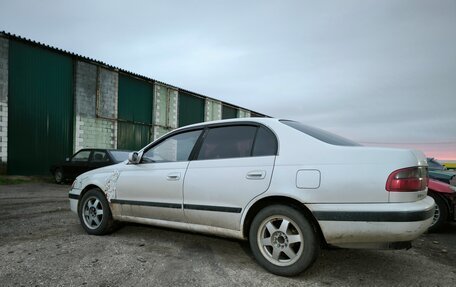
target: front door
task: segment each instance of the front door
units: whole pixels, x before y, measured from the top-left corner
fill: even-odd
[[[128,216],[175,221],[184,221],[182,206],[183,198],[182,190],[184,177],[189,161],[189,157],[196,142],[201,133],[201,129],[172,135],[144,150],[141,160],[139,164],[128,164],[121,170],[116,185],[116,197],[112,202],[122,205],[121,211],[123,216]]]
[[[63,171],[65,179],[66,178],[74,178],[83,173],[89,170],[89,160],[91,156],[91,150],[81,150],[72,157],[69,162],[67,162],[63,167]]]

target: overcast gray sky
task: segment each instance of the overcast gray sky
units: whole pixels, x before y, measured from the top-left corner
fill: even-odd
[[[325,129],[366,144],[410,147],[422,149],[427,155],[443,159],[456,159],[456,0],[323,1],[127,1],[50,1],[0,0],[0,29],[73,52],[183,88],[276,117],[293,119]]]

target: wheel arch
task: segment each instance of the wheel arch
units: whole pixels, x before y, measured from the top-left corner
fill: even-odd
[[[428,193],[433,195],[439,198],[444,202],[447,209],[448,214],[449,216],[452,215],[452,210],[451,205],[448,198],[447,198],[439,192],[431,189],[428,189]]]
[[[242,227],[242,234],[244,238],[248,238],[249,230],[253,220],[257,213],[262,209],[268,206],[280,204],[292,207],[299,211],[308,219],[312,225],[322,244],[327,245],[326,241],[320,226],[318,222],[306,205],[299,201],[295,199],[289,197],[283,196],[271,196],[262,198],[250,206],[244,219]]]
[[[106,199],[106,194],[104,193],[100,187],[94,184],[90,184],[85,187],[84,188],[81,192],[79,196],[78,207],[78,211],[83,197],[89,190],[96,188],[100,190],[105,197]]]

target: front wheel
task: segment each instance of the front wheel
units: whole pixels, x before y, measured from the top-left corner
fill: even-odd
[[[255,217],[251,225],[249,233],[249,240],[251,249],[254,256],[260,265],[270,272],[282,276],[293,276],[298,274],[310,267],[318,256],[320,248],[318,237],[312,225],[309,221],[302,213],[295,209],[284,205],[274,205],[262,209]]]
[[[108,201],[100,189],[94,188],[85,193],[80,202],[78,209],[78,213],[80,221],[82,225],[86,232],[92,235],[102,235],[107,234],[112,232],[114,228],[114,223]]]

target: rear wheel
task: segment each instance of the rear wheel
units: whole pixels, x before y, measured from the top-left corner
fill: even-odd
[[[448,207],[443,197],[433,192],[428,193],[434,200],[436,204],[435,209],[435,211],[432,223],[428,230],[430,232],[438,232],[443,230],[448,221],[449,213]]]
[[[295,209],[284,205],[274,205],[262,209],[255,217],[251,225],[249,233],[249,241],[252,252],[260,265],[270,272],[282,276],[293,276],[302,272],[311,266],[319,254],[320,249],[318,237],[312,225],[309,221],[302,213]]]
[[[100,189],[94,188],[85,193],[80,202],[78,209],[78,213],[80,221],[82,225],[86,232],[92,235],[102,235],[110,233],[114,230],[114,223],[108,201]]]
[[[54,179],[57,184],[59,184],[63,183],[63,174],[61,169],[59,168],[57,168],[54,172]]]

